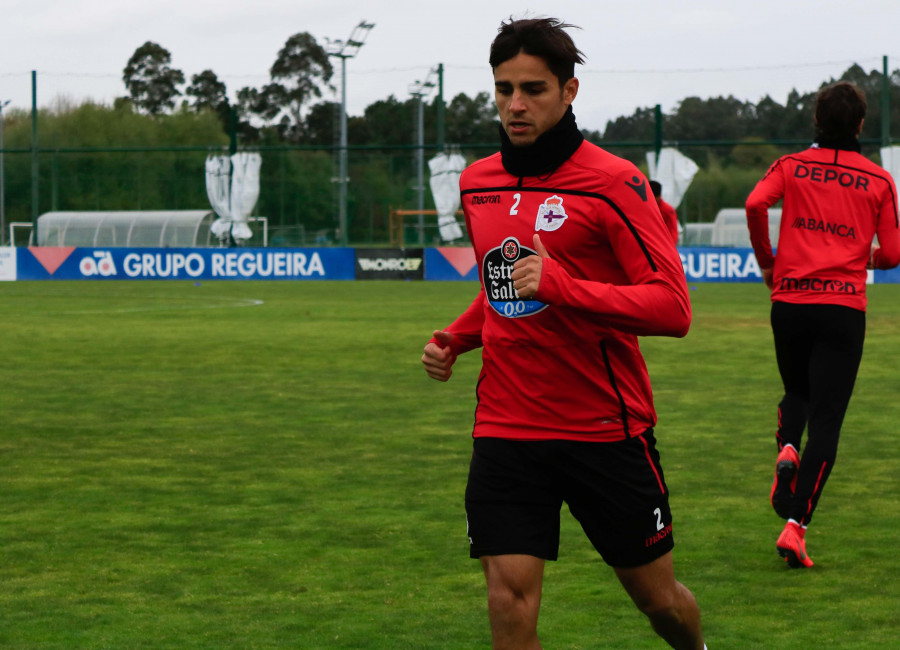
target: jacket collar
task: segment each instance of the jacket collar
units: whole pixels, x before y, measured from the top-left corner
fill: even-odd
[[[857,138],[831,138],[821,135],[815,138],[814,147],[859,152],[861,151],[861,147]]]
[[[548,176],[575,153],[584,140],[584,136],[578,128],[570,105],[561,120],[553,127],[538,137],[532,145],[521,147],[514,146],[502,126],[500,128],[502,165],[506,171],[515,176]]]

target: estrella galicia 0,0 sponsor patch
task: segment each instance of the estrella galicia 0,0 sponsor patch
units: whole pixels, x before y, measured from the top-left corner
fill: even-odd
[[[500,246],[488,251],[482,262],[482,266],[484,287],[490,304],[495,311],[502,316],[510,318],[518,318],[532,315],[546,308],[547,304],[532,299],[524,300],[519,297],[513,286],[511,276],[515,262],[520,258],[538,254],[535,250],[522,246],[515,237],[508,237]]]

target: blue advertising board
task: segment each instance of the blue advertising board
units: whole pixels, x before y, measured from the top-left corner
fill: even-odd
[[[17,249],[14,247],[0,247],[0,281],[13,281],[17,279]]]
[[[874,270],[874,284],[889,283],[900,283],[900,267],[888,270]]]
[[[444,248],[428,248],[424,250],[425,272],[425,280],[431,280],[444,281],[479,280],[478,271],[474,251],[471,247],[446,247]]]
[[[751,248],[681,248],[679,251],[682,264],[688,281],[701,282],[762,282],[762,275]],[[474,253],[471,247],[449,247],[447,248],[429,248],[425,250],[425,280],[478,280],[478,270]]]
[[[431,281],[478,281],[478,268],[473,249],[469,247],[445,247],[418,249],[366,249],[364,254],[353,248],[175,248],[1,247],[0,252],[0,280],[161,280],[352,280],[360,278],[395,277],[402,279],[422,278]],[[751,248],[699,248],[678,248],[682,265],[688,282],[762,282],[761,273]],[[900,269],[870,271],[870,283],[900,283]],[[424,261],[424,274],[418,265],[420,260]],[[402,273],[392,273],[397,267]]]
[[[678,248],[682,264],[688,282],[762,282],[762,276],[752,248]]]
[[[43,280],[47,279],[70,280],[162,279],[177,280],[351,280],[355,278],[355,254],[353,248],[307,248],[285,249],[254,248],[216,249],[192,248],[105,248],[34,247],[17,249],[17,280]]]

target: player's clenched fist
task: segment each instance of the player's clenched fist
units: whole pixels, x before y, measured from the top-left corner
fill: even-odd
[[[538,234],[534,234],[533,241],[537,255],[531,255],[521,258],[515,262],[510,278],[513,282],[513,287],[520,298],[527,299],[533,298],[536,294],[540,284],[543,262],[543,258],[549,258],[549,254],[543,245]]]
[[[429,377],[441,381],[446,382],[452,374],[452,366],[456,358],[450,346],[453,337],[451,333],[437,330],[432,333],[434,338],[438,343],[431,341],[425,346],[422,362]]]

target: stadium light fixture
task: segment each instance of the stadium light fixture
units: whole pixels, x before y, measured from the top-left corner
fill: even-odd
[[[368,33],[376,25],[365,21],[361,21],[353,30],[347,41],[326,39],[327,44],[326,49],[328,55],[341,58],[341,106],[340,125],[339,166],[338,178],[334,180],[339,183],[339,219],[340,241],[343,246],[348,244],[347,221],[347,185],[348,181],[347,158],[346,63],[347,59],[355,57],[362,46]]]
[[[4,175],[4,124],[3,109],[9,104],[11,100],[0,101],[0,245],[2,245],[5,239],[6,220],[5,219],[5,198]]]

